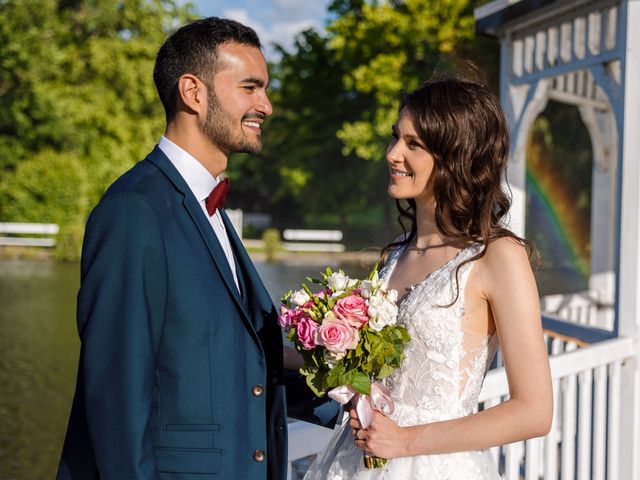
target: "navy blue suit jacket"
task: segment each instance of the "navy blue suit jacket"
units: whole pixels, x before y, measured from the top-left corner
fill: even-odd
[[[161,479],[192,480],[261,479],[278,480],[286,477],[286,414],[282,373],[282,339],[275,308],[225,213],[221,212],[237,262],[237,270],[244,287],[244,295],[239,294],[225,255],[200,205],[169,159],[158,148],[112,185],[89,217],[83,246],[81,286],[78,297],[78,327],[82,345],[76,391],[57,479]]]

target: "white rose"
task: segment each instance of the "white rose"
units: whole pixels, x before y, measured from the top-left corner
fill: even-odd
[[[296,305],[301,306],[308,302],[311,298],[305,290],[301,289],[296,291],[290,296],[290,300],[296,304]]]
[[[368,313],[370,318],[369,325],[373,330],[378,331],[382,330],[386,325],[394,325],[396,321],[398,310],[396,305],[386,299],[381,295],[374,295],[368,299]]]
[[[386,298],[389,302],[396,303],[398,298],[398,294],[396,290],[394,289],[388,289],[386,293]]]
[[[323,354],[325,362],[330,369],[334,368],[337,364],[346,354],[346,352],[332,352],[326,349]]]
[[[341,271],[333,273],[328,277],[327,282],[330,289],[334,292],[340,292],[344,290],[348,286],[349,282],[349,277]]]
[[[364,280],[361,285],[360,287],[361,291],[361,294],[363,298],[368,298],[371,296],[372,292],[372,286],[370,281],[368,280]]]

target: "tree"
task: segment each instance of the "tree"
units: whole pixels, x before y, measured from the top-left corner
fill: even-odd
[[[6,0],[0,3],[0,170],[0,218],[4,221],[61,222],[61,236],[83,224],[90,208],[114,179],[141,158],[163,133],[164,115],[153,84],[152,73],[156,52],[170,30],[193,16],[189,7],[178,7],[174,0]],[[78,245],[73,242],[68,251],[58,253],[62,258],[75,258],[78,253]],[[61,245],[70,245],[62,238]]]
[[[360,158],[377,161],[384,159],[384,146],[388,141],[391,126],[395,121],[402,93],[410,91],[428,78],[433,61],[443,54],[475,58],[481,53],[483,58],[494,57],[497,66],[497,52],[488,41],[478,42],[474,30],[473,8],[485,2],[477,0],[393,0],[383,2],[356,0],[335,0],[330,8],[339,15],[328,27],[330,45],[339,61],[349,65],[349,71],[343,79],[345,89],[370,100],[367,108],[363,109],[356,120],[344,122],[338,134],[345,146],[345,153],[355,152]],[[493,49],[495,53],[487,55],[487,49]]]

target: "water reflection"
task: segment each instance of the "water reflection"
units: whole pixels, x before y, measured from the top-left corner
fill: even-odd
[[[79,283],[79,265],[13,260],[0,262],[0,480],[24,480],[52,478],[56,470],[73,394],[79,349],[75,321],[75,299]],[[268,264],[257,262],[256,267],[275,303],[284,291],[297,286],[309,275],[315,276],[327,265],[337,269],[338,263],[328,258],[313,262]],[[365,269],[354,263],[340,265],[352,276],[363,276]]]

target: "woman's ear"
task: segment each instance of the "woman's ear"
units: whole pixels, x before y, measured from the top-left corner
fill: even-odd
[[[198,114],[206,114],[207,102],[207,96],[206,87],[202,81],[199,78],[192,74],[183,74],[178,81],[178,90],[179,100],[184,106],[187,111]]]

